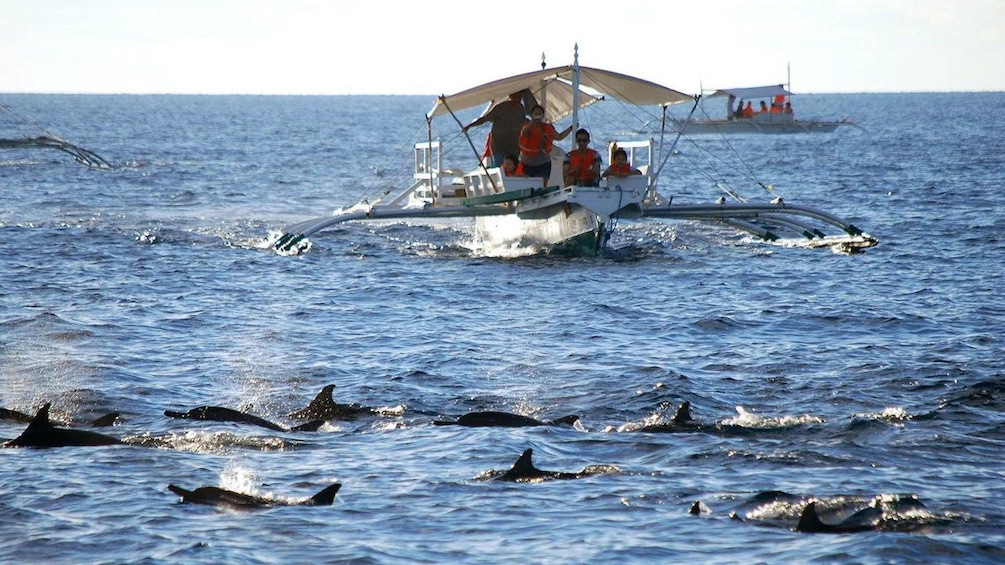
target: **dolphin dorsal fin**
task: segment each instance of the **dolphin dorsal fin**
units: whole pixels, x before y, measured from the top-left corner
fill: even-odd
[[[800,515],[796,528],[797,531],[804,532],[818,532],[827,530],[828,526],[821,521],[819,515],[816,510],[816,501],[808,503]]]
[[[677,424],[685,424],[693,421],[690,412],[690,401],[684,401],[680,406],[675,414],[673,418],[673,422]]]
[[[329,407],[335,404],[333,397],[334,384],[328,384],[321,390],[308,407],[312,408]]]
[[[333,504],[335,496],[341,487],[341,483],[333,483],[316,494],[310,499],[312,504],[318,506],[325,506]]]
[[[332,396],[335,384],[327,384],[321,390],[305,408],[290,413],[288,417],[295,418],[318,418],[333,411],[336,406]]]
[[[39,409],[27,428],[42,427],[52,427],[49,416],[50,406],[51,408],[51,402],[47,402]]]
[[[325,413],[331,410],[335,404],[333,397],[334,384],[328,384],[320,391],[304,410],[299,411],[297,414],[306,415],[316,415]]]
[[[524,475],[539,472],[534,466],[532,462],[532,449],[529,448],[524,451],[511,468],[510,472],[519,475]]]

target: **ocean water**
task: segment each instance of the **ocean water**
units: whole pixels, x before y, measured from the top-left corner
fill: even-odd
[[[283,257],[269,248],[283,227],[389,189],[412,167],[410,150],[433,98],[418,96],[272,97],[242,96],[2,95],[1,102],[38,126],[94,151],[117,166],[111,171],[89,170],[54,150],[3,150],[0,162],[0,406],[31,413],[51,401],[53,416],[79,425],[110,411],[121,413],[116,426],[98,430],[126,441],[124,446],[0,450],[0,563],[573,563],[672,562],[1001,563],[1005,558],[1005,370],[1001,361],[1005,332],[1005,93],[803,95],[793,102],[800,117],[849,117],[856,125],[828,134],[683,139],[664,170],[661,191],[684,203],[716,199],[719,174],[737,188],[747,172],[775,191],[743,188],[752,199],[777,196],[837,213],[876,237],[880,245],[858,255],[766,244],[726,229],[688,222],[619,223],[608,254],[587,257],[477,249],[468,225],[429,226],[413,222],[343,225],[314,236],[306,253]],[[276,432],[246,425],[171,419],[163,411],[214,405],[246,410],[284,425],[326,384],[336,384],[335,399],[378,408],[377,416],[328,423],[316,432]],[[795,532],[798,511],[810,499],[836,507],[876,499],[922,502],[906,511],[888,503],[880,531],[834,534]],[[334,481],[343,485],[332,507],[278,506],[246,512],[182,503],[166,486],[219,486],[289,502],[304,499]],[[547,419],[577,413],[576,427],[472,428],[431,424],[475,410],[501,410]],[[539,468],[574,472],[598,464],[610,471],[576,480],[512,483],[485,480],[489,472],[505,470],[529,447]],[[585,122],[598,140],[632,135],[596,106]],[[699,426],[658,433],[641,428],[668,420],[685,400]],[[0,438],[15,438],[26,424],[0,420]],[[0,123],[0,137],[22,134],[25,125]]]

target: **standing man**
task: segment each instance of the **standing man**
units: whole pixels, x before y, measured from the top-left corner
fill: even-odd
[[[501,166],[507,154],[519,154],[519,139],[520,131],[527,122],[528,108],[537,105],[535,98],[528,89],[524,90],[510,94],[508,100],[497,104],[485,114],[461,129],[465,132],[470,128],[492,121],[492,127],[489,136],[489,144],[490,166],[496,167]]]

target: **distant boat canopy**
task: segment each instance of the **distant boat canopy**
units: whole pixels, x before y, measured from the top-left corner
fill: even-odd
[[[777,85],[770,85],[766,86],[720,89],[713,92],[708,98],[732,96],[739,99],[770,98],[777,96],[792,96],[792,93],[786,90],[781,84]]]

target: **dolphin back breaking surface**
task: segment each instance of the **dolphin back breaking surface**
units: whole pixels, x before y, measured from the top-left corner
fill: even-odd
[[[242,509],[250,509],[274,506],[329,506],[333,504],[335,496],[341,487],[341,483],[333,483],[309,498],[297,501],[287,501],[233,491],[213,486],[204,486],[191,490],[172,484],[167,485],[169,490],[181,497],[181,502]]]
[[[55,426],[50,422],[49,415],[51,403],[46,403],[36,414],[21,435],[4,443],[2,447],[24,447],[45,448],[75,446],[100,446],[122,444],[122,441],[114,437],[90,431],[64,428]]]

